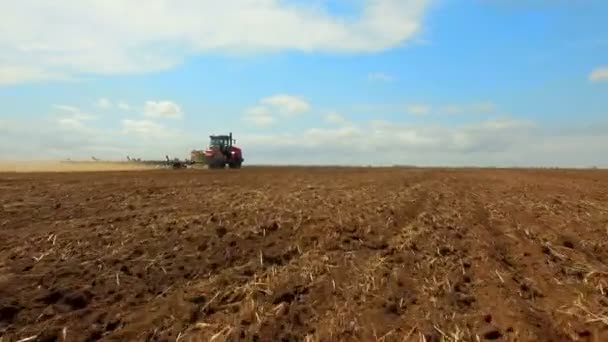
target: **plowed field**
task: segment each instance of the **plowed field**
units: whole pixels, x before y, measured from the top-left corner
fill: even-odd
[[[0,341],[224,341],[439,341],[443,340],[608,341],[608,172],[603,171],[327,168],[246,168],[220,171],[198,170],[59,173],[6,173],[0,175]]]

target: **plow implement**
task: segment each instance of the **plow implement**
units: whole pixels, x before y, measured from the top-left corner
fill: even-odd
[[[146,165],[152,165],[160,167],[167,167],[175,169],[194,168],[223,169],[227,167],[234,169],[240,169],[244,160],[241,148],[234,145],[236,143],[231,134],[225,135],[211,135],[209,144],[207,148],[202,150],[193,150],[190,155],[190,159],[181,160],[178,158],[171,159],[167,155],[165,160],[149,160],[133,159],[127,156],[127,161],[131,163],[138,163]]]

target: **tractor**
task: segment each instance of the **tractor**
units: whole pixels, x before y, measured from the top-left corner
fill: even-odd
[[[196,163],[201,162],[207,165],[211,169],[223,169],[227,165],[231,168],[236,169],[241,168],[242,163],[244,160],[242,156],[242,150],[234,145],[237,141],[233,139],[231,132],[229,135],[210,135],[210,140],[209,147],[203,151],[192,151],[192,161]]]

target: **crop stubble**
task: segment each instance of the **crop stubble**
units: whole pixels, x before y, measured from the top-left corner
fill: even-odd
[[[209,171],[203,170],[14,174],[0,174],[0,333],[3,342],[29,338],[42,341],[119,340],[183,341],[234,340],[266,341],[401,340],[599,340],[608,338],[608,173],[603,171],[326,168],[247,168],[240,170]]]

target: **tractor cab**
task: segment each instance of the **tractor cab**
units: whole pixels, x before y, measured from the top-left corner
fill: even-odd
[[[214,135],[210,136],[210,147],[217,147],[221,149],[222,150],[227,149],[232,146],[233,140],[230,135]]]
[[[232,146],[235,141],[232,137],[232,133],[229,134],[231,135],[211,135],[210,138],[210,148],[216,148],[220,150],[224,155],[228,155],[231,151]]]

